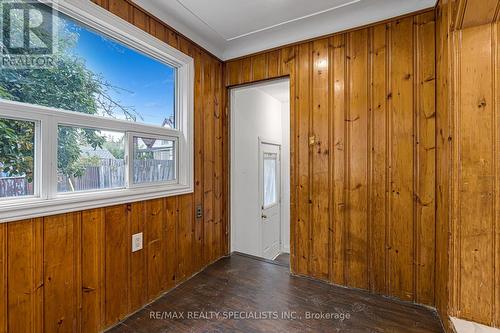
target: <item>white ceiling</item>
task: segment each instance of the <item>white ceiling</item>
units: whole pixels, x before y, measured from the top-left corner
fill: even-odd
[[[226,60],[287,44],[332,33],[379,21],[434,6],[437,0],[246,0],[133,0],[139,5],[159,18],[221,59]]]

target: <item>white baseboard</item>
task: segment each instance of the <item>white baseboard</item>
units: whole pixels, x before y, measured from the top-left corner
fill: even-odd
[[[487,326],[473,322],[453,317],[451,317],[451,320],[457,333],[500,333],[500,329]]]

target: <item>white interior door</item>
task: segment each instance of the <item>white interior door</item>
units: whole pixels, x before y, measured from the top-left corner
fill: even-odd
[[[262,257],[269,259],[273,259],[280,253],[281,243],[280,231],[281,227],[281,175],[280,171],[281,149],[279,145],[260,142],[259,157],[259,187],[261,214],[261,237]]]

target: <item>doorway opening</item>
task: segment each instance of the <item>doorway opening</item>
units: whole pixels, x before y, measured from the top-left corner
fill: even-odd
[[[290,83],[288,78],[232,88],[230,92],[231,146],[231,196],[230,200],[231,222],[231,251],[274,261],[279,264],[289,266],[290,256]]]

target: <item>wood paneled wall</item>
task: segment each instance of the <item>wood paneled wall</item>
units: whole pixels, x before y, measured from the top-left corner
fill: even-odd
[[[438,140],[439,144],[438,179],[438,227],[439,231],[438,252],[440,271],[438,275],[440,309],[442,313],[500,328],[500,91],[499,87],[500,77],[500,25],[499,21],[500,1],[461,0],[457,1],[441,1],[438,6],[439,41],[443,47],[438,55]]]
[[[435,303],[435,168],[436,151],[435,132],[435,23],[433,10],[396,20],[231,61],[226,64],[226,87],[289,75],[291,82],[291,122],[292,190],[291,247],[293,272],[351,287],[361,288],[403,299],[431,305]]]
[[[96,2],[113,13],[132,23],[194,58],[195,64],[195,194],[123,205],[4,224],[0,224],[0,332],[96,332],[113,324],[188,278],[208,264],[227,254],[226,184],[227,160],[222,153],[228,150],[225,144],[226,119],[223,111],[223,64],[202,49],[132,4],[122,0],[101,0]],[[145,249],[131,253],[131,235],[143,231]],[[195,219],[194,210],[199,204],[205,208],[203,218]]]

